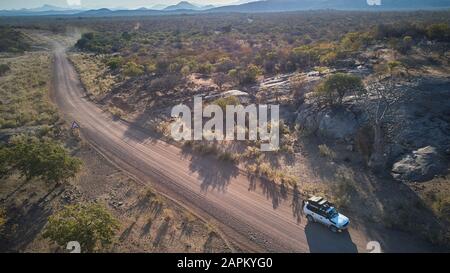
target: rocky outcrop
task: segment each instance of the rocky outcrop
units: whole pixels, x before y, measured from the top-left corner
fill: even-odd
[[[417,82],[417,85],[412,88],[405,85],[405,89],[408,93],[405,100],[394,106],[383,122],[384,140],[383,154],[389,167],[396,179],[404,181],[425,181],[431,179],[436,175],[445,172],[450,161],[450,79],[434,78],[424,78]],[[355,101],[347,100],[345,106],[333,108],[320,108],[311,100],[307,100],[297,111],[297,124],[305,135],[313,135],[329,139],[350,147],[354,141],[358,142],[357,134],[366,126],[370,127],[364,114],[363,108]],[[370,141],[367,141],[367,153],[371,152]]]
[[[340,109],[335,109],[325,112],[320,121],[318,129],[318,134],[323,137],[338,140],[350,139],[354,137],[358,128],[358,122],[356,116],[351,112],[345,109],[338,108]]]
[[[431,146],[428,146],[417,150],[405,156],[399,161],[394,164],[392,170],[392,176],[396,179],[400,181],[419,182],[427,181],[433,179],[436,175],[444,173],[446,170],[447,163],[444,157],[440,154],[436,148]]]
[[[321,109],[305,103],[299,110],[296,122],[301,129],[303,133],[308,135],[317,134],[318,136],[342,142],[349,139],[353,139],[359,127],[357,116],[349,110],[344,108]]]

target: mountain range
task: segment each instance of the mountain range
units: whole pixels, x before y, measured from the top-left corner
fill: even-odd
[[[450,8],[450,0],[380,0],[381,5],[369,5],[368,3],[374,3],[377,1],[359,0],[266,0],[237,5],[225,6],[214,9],[214,11],[231,12],[268,12],[281,11],[304,10],[334,9],[339,10],[404,10],[427,9]]]
[[[203,6],[193,4],[187,1],[183,1],[175,5],[168,6],[156,5],[149,9],[145,8],[130,10],[123,9],[115,10],[106,8],[91,10],[85,10],[79,7],[74,9],[63,8],[47,5],[40,8],[15,10],[4,10],[0,11],[0,16],[39,16],[62,15],[93,16],[136,16],[191,13],[233,12],[251,13],[256,12],[275,12],[290,11],[331,9],[338,10],[372,10],[376,11],[385,10],[407,10],[446,9],[450,9],[450,0],[378,0],[382,5],[370,5],[367,3],[375,3],[378,1],[372,0],[273,0],[253,1],[249,2],[244,0],[231,5],[216,7],[211,5]]]
[[[206,10],[211,9],[216,7],[212,5],[208,5],[202,6],[193,4],[187,1],[182,1],[178,3],[179,4],[169,6],[163,9],[166,11],[183,10]]]

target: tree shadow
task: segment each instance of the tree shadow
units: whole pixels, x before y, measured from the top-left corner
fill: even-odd
[[[4,198],[4,200],[6,200],[10,198],[17,193],[27,185],[30,181],[29,179],[24,179],[24,182],[19,185]],[[1,201],[3,201],[2,199]]]
[[[151,205],[151,211],[153,216],[155,217],[161,214],[161,213],[163,209],[163,204],[159,202],[152,202]]]
[[[137,202],[136,202],[127,209],[128,212],[132,211],[135,209],[141,214],[149,211],[151,212],[153,216],[158,216],[162,211],[163,205],[164,205],[162,201],[160,201],[158,196],[154,196],[150,197],[146,196],[145,197],[139,198]]]
[[[133,229],[136,224],[136,222],[135,220],[132,224],[123,231],[119,238],[120,241],[123,241],[127,239],[130,235]]]
[[[310,253],[357,253],[358,251],[356,246],[353,242],[348,231],[344,231],[340,233],[335,233],[331,232],[328,228],[323,225],[316,223],[309,223],[305,227],[305,232]]]
[[[181,232],[179,238],[182,238],[184,236],[190,237],[192,235],[193,231],[193,225],[191,223],[184,221],[183,221],[181,225]]]
[[[293,189],[292,197],[292,201],[291,205],[292,209],[293,217],[296,219],[297,223],[301,223],[301,221],[303,214],[303,210],[304,200],[302,200],[301,194],[298,188],[298,185],[295,185]]]
[[[156,247],[161,245],[164,238],[167,233],[168,230],[170,225],[170,221],[164,220],[164,221],[160,226],[157,232],[155,239],[152,245]]]
[[[143,112],[137,117],[134,120],[129,122],[124,120],[116,121],[118,122],[122,122],[127,124],[127,128],[124,134],[125,137],[135,140],[140,143],[147,141],[150,141],[150,143],[157,143],[158,139],[162,139],[164,136],[160,133],[153,130],[151,128],[145,127],[148,121],[150,116],[147,112]]]
[[[150,218],[143,227],[142,230],[141,234],[140,235],[141,238],[149,234],[151,228],[153,224],[153,220]]]
[[[190,159],[190,163],[189,167],[192,172],[197,172],[201,181],[201,191],[206,192],[209,190],[216,190],[220,192],[226,192],[228,184],[229,184],[231,179],[237,177],[239,173],[239,169],[232,163],[224,161],[220,161],[211,155],[197,155],[190,150],[185,148],[182,152],[183,157]]]
[[[63,185],[56,183],[54,187],[41,196],[40,194],[38,200],[31,201],[34,197],[38,197],[38,193],[34,191],[29,193],[26,199],[19,205],[18,205],[13,202],[6,208],[6,214],[9,216],[3,230],[0,234],[0,252],[15,252],[25,250],[28,245],[33,242],[36,237],[41,233],[47,222],[50,215],[52,215],[53,211],[51,204],[55,199],[61,196],[65,189]],[[25,187],[29,181],[27,181],[17,187],[21,190],[16,189],[12,195],[10,194],[8,198],[16,198],[15,194],[20,194],[20,191],[27,189]]]
[[[207,239],[204,244],[203,247],[203,252],[206,253],[212,253],[213,251],[213,245],[214,239],[217,235],[216,236],[215,232],[210,232]]]
[[[254,175],[248,175],[249,185],[248,191],[256,191],[259,186],[266,198],[272,201],[273,209],[277,209],[282,202],[289,199],[291,196],[292,200],[291,205],[294,219],[296,219],[297,223],[301,223],[302,213],[302,205],[303,203],[301,193],[297,185],[295,185],[293,189],[289,189],[285,183],[282,183],[279,185],[272,181],[262,178],[257,177]]]
[[[52,213],[52,209],[36,203],[33,204],[27,209],[23,207],[10,207],[7,211],[7,215],[10,216],[0,237],[0,252],[15,252],[24,250],[41,232],[46,224],[48,218]]]
[[[260,186],[262,189],[263,194],[265,195],[267,199],[271,200],[272,202],[273,209],[277,209],[284,198],[281,192],[281,188],[282,187],[278,186],[275,182],[262,178],[257,179],[260,181]]]

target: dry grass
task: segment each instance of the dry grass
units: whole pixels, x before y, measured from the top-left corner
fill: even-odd
[[[239,155],[233,153],[228,151],[225,151],[220,148],[219,148],[217,144],[210,144],[202,142],[196,141],[185,141],[183,145],[185,148],[189,148],[196,153],[198,153],[202,155],[212,155],[216,157],[216,158],[220,160],[229,162],[236,163],[238,162],[240,158]]]
[[[330,148],[325,144],[323,144],[318,146],[319,152],[319,154],[323,157],[325,157],[331,160],[335,159],[336,157],[336,153]]]
[[[342,168],[336,173],[335,182],[331,189],[334,198],[333,199],[338,207],[349,208],[352,201],[358,194],[358,189],[354,178],[354,174],[348,169]]]
[[[118,83],[118,77],[111,74],[109,70],[102,57],[96,56],[92,54],[78,53],[73,53],[69,55],[69,56],[76,69],[80,76],[82,82],[86,89],[88,93],[94,95],[95,97],[103,95],[109,92],[116,83]]]
[[[423,185],[422,190],[419,191],[420,196],[422,197],[424,201],[427,205],[438,217],[442,219],[448,223],[450,223],[450,176],[445,177],[436,178],[431,181],[427,182],[427,185]]]
[[[246,170],[249,174],[253,174],[268,180],[277,184],[283,184],[283,183],[292,187],[296,186],[298,183],[298,179],[294,176],[287,173],[274,168],[268,163],[259,161],[255,163],[246,165]]]
[[[0,78],[0,129],[9,128],[16,128],[24,126],[35,126],[52,125],[59,119],[56,108],[50,102],[48,98],[48,91],[50,83],[50,58],[48,54],[44,53],[30,53],[18,57],[8,58],[1,58],[0,63],[5,63],[9,64],[11,71],[4,76]]]
[[[109,107],[108,110],[114,118],[120,118],[124,117],[125,113],[124,111],[119,108],[112,106],[113,107]]]

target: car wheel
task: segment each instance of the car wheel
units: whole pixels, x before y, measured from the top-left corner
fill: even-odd
[[[332,226],[329,227],[330,229],[333,233],[336,233],[340,230],[338,228],[332,225]]]
[[[315,222],[313,217],[311,215],[307,215],[307,217],[306,217],[309,223],[310,222],[312,223]]]

